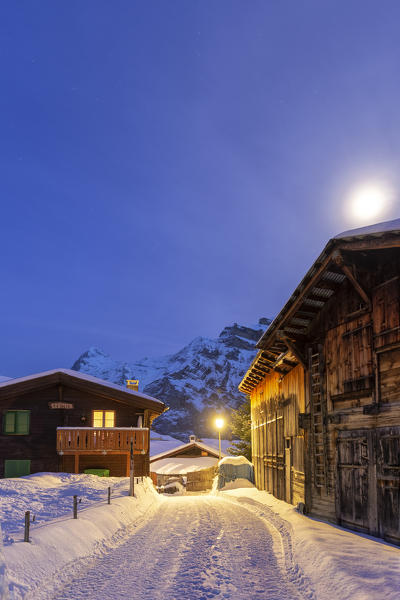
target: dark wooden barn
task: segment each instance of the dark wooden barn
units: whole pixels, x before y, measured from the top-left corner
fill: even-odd
[[[251,397],[253,450],[257,486],[288,502],[305,502],[307,512],[355,529],[400,543],[400,220],[344,233],[331,240],[258,343],[259,352],[240,384],[240,390]]]
[[[131,441],[134,447],[135,476],[149,475],[149,430],[152,420],[165,410],[165,405],[158,400],[132,389],[126,388],[76,371],[61,369],[41,373],[0,383],[0,477],[14,477],[41,471],[83,472],[87,469],[108,469],[111,476],[128,476]]]

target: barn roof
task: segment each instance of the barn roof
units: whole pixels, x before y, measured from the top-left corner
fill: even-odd
[[[114,399],[129,404],[133,404],[141,408],[148,409],[154,414],[162,414],[166,409],[165,404],[159,400],[155,398],[139,392],[81,372],[68,369],[55,369],[22,377],[7,380],[0,383],[0,400],[10,397],[20,395],[35,389],[47,387],[59,383],[91,392],[101,396]]]
[[[302,344],[306,339],[310,327],[325,305],[338,290],[346,279],[355,287],[363,303],[363,307],[359,311],[364,312],[370,308],[370,298],[358,281],[348,263],[352,253],[400,247],[400,218],[362,228],[346,231],[329,240],[324,249],[294,291],[280,312],[263,334],[257,344],[259,351],[239,385],[240,392],[249,393],[272,370],[284,375],[297,364],[305,364],[306,360],[301,351]]]

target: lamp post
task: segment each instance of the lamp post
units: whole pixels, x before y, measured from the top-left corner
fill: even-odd
[[[218,429],[219,443],[219,460],[221,460],[221,429],[223,428],[224,424],[224,419],[220,417],[218,417],[215,421],[216,428]]]

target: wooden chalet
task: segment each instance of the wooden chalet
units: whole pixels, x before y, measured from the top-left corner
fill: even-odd
[[[304,502],[308,513],[325,518],[351,528],[400,543],[400,220],[343,233],[330,241],[258,343],[258,353],[238,388],[251,398],[253,460],[257,486],[290,503]]]
[[[0,382],[0,477],[15,477],[41,471],[80,473],[88,469],[108,469],[111,476],[129,476],[130,449],[133,441],[135,476],[149,475],[149,430],[152,420],[166,409],[163,403],[134,389],[127,388],[72,370],[60,369]]]

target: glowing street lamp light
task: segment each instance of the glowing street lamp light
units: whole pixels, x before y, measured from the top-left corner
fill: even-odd
[[[218,429],[219,441],[219,460],[221,460],[221,430],[224,426],[224,419],[220,417],[217,417],[215,421],[216,428]]]

